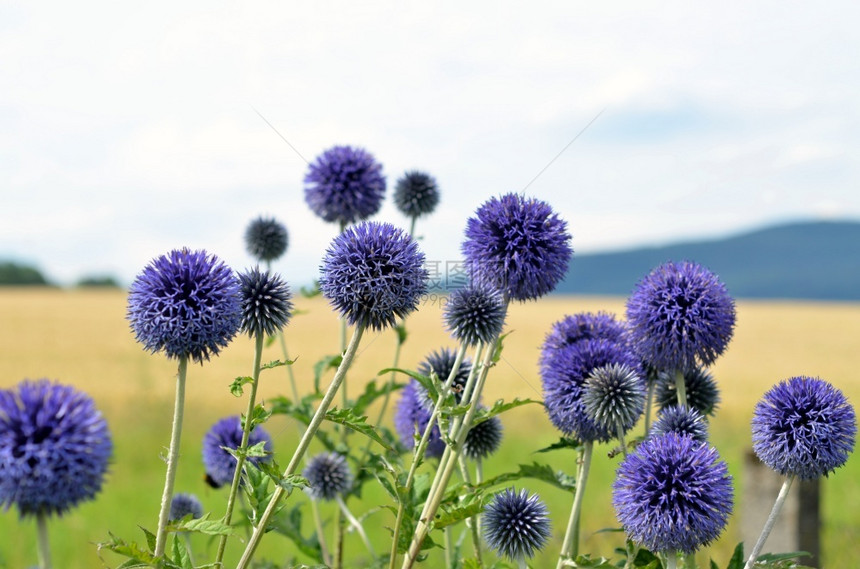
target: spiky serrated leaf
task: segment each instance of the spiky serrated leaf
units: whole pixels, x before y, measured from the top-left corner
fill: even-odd
[[[371,380],[365,386],[365,390],[356,400],[352,407],[356,414],[363,414],[366,409],[378,398],[386,395],[387,392],[390,393],[403,388],[405,384],[387,381],[381,386],[377,386],[376,380]]]
[[[561,437],[559,441],[547,447],[534,451],[534,453],[545,453],[562,449],[571,449],[578,452],[582,450],[583,446],[581,442],[573,438]]]
[[[445,502],[451,502],[457,500],[459,496],[467,495],[471,492],[483,491],[496,486],[525,478],[529,478],[543,481],[559,489],[572,493],[575,489],[575,478],[561,471],[554,472],[550,466],[534,462],[529,465],[519,464],[519,471],[504,473],[493,477],[477,485],[461,484],[450,489],[445,495]]]
[[[157,539],[155,534],[140,525],[139,527],[144,534],[147,544],[149,551],[154,551],[156,546]]]
[[[180,537],[175,535],[173,539],[172,552],[173,561],[183,569],[194,569],[184,541]]]
[[[495,364],[500,361],[503,350],[503,343],[507,336],[508,336],[515,331],[512,330],[504,334],[500,335],[495,345],[495,349],[493,353],[492,359],[492,363]]]
[[[741,541],[735,548],[726,569],[743,569],[745,562],[744,549],[744,545]]]
[[[261,365],[260,370],[266,370],[284,366],[292,365],[296,362],[298,358],[293,359],[281,360],[273,360],[267,363]]]
[[[243,386],[247,384],[253,383],[253,378],[249,376],[242,376],[240,377],[236,377],[230,385],[230,391],[233,396],[237,397],[241,397],[244,393]]]
[[[436,381],[429,377],[410,370],[399,368],[386,368],[379,371],[377,375],[383,375],[392,372],[402,373],[418,381],[426,391],[431,401],[435,401],[438,397],[439,392],[436,386]]]
[[[434,529],[442,528],[454,524],[482,513],[487,502],[490,497],[480,496],[475,496],[464,504],[453,508],[444,509],[436,514],[433,524]]]
[[[198,533],[208,535],[232,535],[234,530],[228,525],[223,523],[220,519],[216,520],[210,519],[210,514],[206,512],[202,517],[194,519],[195,518],[184,519],[178,522],[169,524],[167,529],[171,532],[187,532]]]
[[[501,399],[497,400],[492,407],[485,410],[479,410],[476,414],[472,424],[473,427],[489,419],[507,411],[526,405],[533,404],[538,404],[543,405],[542,401],[531,399],[522,399],[517,398],[507,402]]]
[[[156,564],[157,558],[148,550],[142,547],[135,542],[127,542],[109,532],[110,541],[99,543],[97,547],[100,550],[105,549],[128,559],[127,563],[132,563],[131,567],[142,566],[152,566]],[[135,563],[142,565],[134,565]]]
[[[381,436],[376,431],[373,426],[367,423],[367,416],[359,416],[354,413],[352,409],[333,409],[326,412],[325,419],[332,422],[343,425],[351,429],[368,437],[382,446],[387,450],[394,451],[394,448]]]

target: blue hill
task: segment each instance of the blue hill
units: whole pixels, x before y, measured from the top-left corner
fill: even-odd
[[[829,221],[794,223],[766,228],[719,240],[682,243],[659,247],[642,248],[610,253],[575,255],[566,279],[557,289],[559,293],[584,294],[628,295],[638,281],[654,267],[666,261],[692,260],[704,265],[721,277],[732,295],[738,298],[805,299],[860,301],[860,221]]]

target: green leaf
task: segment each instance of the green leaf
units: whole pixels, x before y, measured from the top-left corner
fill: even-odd
[[[243,386],[247,384],[253,383],[253,378],[249,376],[242,376],[234,379],[230,386],[230,391],[233,396],[237,397],[241,397],[243,394]]]
[[[745,566],[744,545],[741,541],[735,548],[732,556],[726,569],[741,569]]]
[[[539,400],[515,398],[513,401],[506,402],[501,399],[497,400],[491,408],[477,412],[472,424],[473,427],[493,417],[512,409],[531,404],[538,404],[543,405],[543,402]]]
[[[290,539],[302,553],[317,561],[322,561],[322,555],[320,545],[316,536],[306,538],[301,534],[302,520],[302,506],[298,505],[289,510],[283,509],[275,515],[269,525],[270,529]]]
[[[377,399],[385,395],[387,391],[392,392],[403,388],[406,384],[398,383],[392,383],[386,380],[382,386],[378,387],[375,379],[368,382],[365,386],[364,392],[360,395],[352,406],[352,408],[356,414],[363,414],[366,409]]]
[[[261,404],[257,404],[252,411],[251,420],[251,429],[253,430],[256,426],[266,422],[272,414],[272,412],[268,410]],[[245,427],[245,415],[242,413],[241,420],[241,426],[243,430]]]
[[[190,557],[183,539],[178,535],[174,535],[172,549],[174,562],[178,564],[183,569],[193,569]]]
[[[315,392],[320,393],[320,382],[323,374],[329,369],[337,369],[342,361],[342,354],[335,354],[333,355],[326,355],[316,362],[313,367],[314,375],[314,386]]]
[[[157,565],[157,558],[149,551],[143,548],[134,542],[127,542],[120,538],[109,533],[110,541],[97,544],[98,550],[105,549],[113,552],[130,560],[122,565],[126,567],[132,567],[153,566]]]
[[[230,526],[225,524],[220,520],[209,520],[210,513],[207,513],[201,517],[196,519],[190,518],[169,524],[167,530],[170,532],[190,532],[208,535],[233,535],[233,530]]]
[[[387,450],[394,451],[394,448],[384,438],[380,436],[372,426],[368,424],[366,416],[359,416],[354,413],[352,409],[331,409],[326,414],[325,419],[332,422],[343,425],[370,438],[382,446]]]
[[[437,388],[437,381],[413,371],[400,368],[385,368],[377,373],[377,376],[392,372],[397,372],[402,373],[418,381],[427,391],[431,401],[436,401],[438,397],[439,392]]]
[[[156,535],[145,528],[139,526],[144,533],[149,551],[155,552],[156,544]]]
[[[408,337],[408,333],[404,325],[399,325],[395,327],[398,338],[398,345],[403,345]]]
[[[486,504],[489,500],[490,496],[476,496],[472,495],[473,499],[468,500],[464,505],[449,509],[445,509],[436,514],[433,525],[434,529],[442,528],[454,524],[482,513]]]
[[[514,332],[514,330],[512,330],[500,336],[499,337],[495,347],[495,350],[492,357],[492,363],[495,364],[500,361],[503,348],[503,342],[507,336]]]
[[[554,472],[550,466],[534,462],[530,465],[519,465],[519,471],[505,473],[486,480],[480,484],[476,485],[461,484],[450,489],[445,496],[445,502],[455,501],[459,496],[466,495],[471,492],[486,490],[495,486],[526,478],[541,480],[559,489],[572,493],[575,489],[575,478],[566,474],[562,471]]]
[[[533,452],[536,453],[544,453],[561,449],[572,449],[578,452],[582,450],[583,447],[581,442],[572,438],[561,437],[558,442],[554,443],[548,447]]]
[[[298,358],[295,358],[291,360],[273,360],[265,364],[262,364],[260,368],[262,372],[262,370],[266,370],[284,366],[292,365],[296,362]]]

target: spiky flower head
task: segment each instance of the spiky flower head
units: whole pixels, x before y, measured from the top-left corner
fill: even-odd
[[[335,146],[321,153],[310,166],[305,178],[305,199],[312,211],[326,222],[337,222],[344,225],[365,219],[374,214],[380,209],[384,196],[386,184],[381,165],[377,162],[372,154],[362,148],[347,146]]]
[[[491,503],[486,506],[482,520],[483,533],[491,549],[512,561],[517,562],[534,556],[536,552],[543,548],[551,535],[551,526],[547,508],[537,494],[529,495],[527,490],[523,489],[519,493],[513,488],[509,488],[496,495]]]
[[[238,281],[229,267],[216,257],[203,250],[184,249],[172,251],[152,261],[136,278],[130,288],[126,315],[137,340],[152,354],[162,350],[168,357],[177,359],[185,357],[200,363],[219,353],[237,333],[241,319],[241,311]]]
[[[404,231],[388,223],[364,222],[348,228],[335,239],[326,252],[321,268],[320,291],[350,324],[380,330],[394,325],[397,319],[404,317],[415,309],[421,296],[426,293],[428,273],[424,265],[425,256],[419,249],[415,240]]]
[[[595,369],[612,364],[626,365],[629,369],[637,369],[638,360],[627,345],[603,339],[587,339],[550,352],[551,355],[543,354],[540,362],[544,401],[546,410],[552,423],[565,434],[574,436],[583,442],[592,441],[608,441],[615,437],[616,428],[604,429],[587,415],[583,398],[585,381]]]
[[[508,299],[522,301],[535,299],[552,291],[565,276],[573,252],[570,243],[571,237],[567,230],[567,224],[543,201],[514,194],[506,194],[499,198],[493,197],[478,208],[476,216],[468,219],[462,249],[467,269],[473,281],[487,284],[501,290]]]
[[[418,171],[411,171],[406,173],[397,181],[393,198],[396,206],[399,211],[408,217],[415,218],[432,213],[435,209],[439,201],[439,190],[435,178],[424,172]]]
[[[203,461],[209,483],[216,488],[231,484],[235,471],[237,459],[224,448],[236,450],[240,447],[243,432],[240,418],[236,416],[230,416],[221,419],[212,426],[204,436],[202,448]],[[272,438],[262,426],[256,426],[250,433],[248,441],[249,447],[263,442],[268,455],[260,457],[249,457],[245,460],[257,465],[271,460]]]
[[[676,405],[664,407],[661,411],[651,430],[651,436],[659,436],[671,432],[681,435],[689,436],[700,442],[708,442],[708,426],[705,418],[695,407],[681,406]]]
[[[466,287],[454,290],[449,295],[443,311],[447,328],[455,339],[464,344],[471,346],[475,345],[479,342],[489,343],[501,333],[507,310],[501,293],[485,284],[473,284]]]
[[[445,383],[453,370],[456,359],[456,352],[450,348],[445,347],[428,353],[418,365],[417,370],[419,374],[429,377],[434,372],[441,383]],[[454,393],[456,401],[460,403],[462,391],[465,386],[472,367],[470,359],[464,358],[461,362],[455,375],[451,388]],[[423,396],[424,405],[430,410],[435,403],[420,383],[417,388]]]
[[[688,406],[695,408],[703,415],[712,416],[717,408],[720,401],[719,390],[712,374],[705,368],[696,366],[683,372]],[[673,372],[660,372],[657,378],[655,398],[660,410],[678,405],[676,382]]]
[[[253,220],[248,226],[244,236],[246,248],[249,254],[256,259],[263,262],[269,262],[277,259],[285,253],[288,245],[288,233],[285,225],[273,218],[261,216]]]
[[[645,397],[645,384],[637,370],[624,364],[613,363],[594,369],[584,382],[584,390],[582,398],[587,416],[603,429],[614,434],[620,426],[625,433],[634,426],[644,411]]]
[[[472,425],[468,432],[464,441],[463,450],[464,454],[469,458],[475,460],[486,458],[497,451],[501,443],[503,430],[501,421],[496,415],[479,423]]]
[[[188,493],[177,493],[172,496],[168,519],[171,521],[178,521],[189,515],[194,519],[198,519],[202,517],[203,513],[203,507],[200,501],[196,495]]]
[[[49,515],[61,515],[81,502],[93,499],[101,489],[113,447],[107,423],[88,395],[72,387],[44,380],[34,381],[24,380],[13,388],[0,390],[0,505],[16,506],[21,516],[44,514]]]
[[[604,339],[619,343],[627,343],[627,329],[625,323],[619,320],[612,314],[602,311],[594,313],[584,312],[566,316],[561,320],[554,323],[546,337],[543,346],[544,358],[549,353],[580,341],[590,339]]]
[[[685,261],[679,263],[669,262],[659,266],[641,280],[627,302],[627,318],[632,340],[643,361],[661,371],[686,370],[698,365],[710,365],[724,352],[732,336],[735,323],[735,305],[725,286],[714,273],[695,263]]]
[[[288,285],[279,275],[265,271],[260,271],[259,267],[254,267],[239,275],[242,315],[241,330],[252,337],[259,336],[273,336],[287,324],[292,315],[293,305],[291,301],[292,296]]]
[[[351,470],[344,455],[332,452],[327,452],[316,455],[309,461],[302,474],[311,484],[306,490],[311,497],[318,500],[332,500],[350,490],[352,485],[353,478]]]
[[[843,393],[831,384],[818,378],[799,376],[782,381],[767,392],[755,407],[752,423],[753,451],[767,466],[785,476],[794,475],[802,479],[809,480],[825,476],[845,463],[854,447],[857,428],[855,411]]]
[[[402,391],[396,406],[394,417],[394,425],[400,439],[406,449],[410,450],[414,448],[416,435],[420,439],[428,424],[432,414],[432,408],[428,408],[426,392],[415,379],[409,381]],[[442,456],[445,446],[437,422],[432,429],[425,452],[425,456],[437,458]]]
[[[679,551],[689,554],[716,539],[724,530],[733,505],[732,481],[726,466],[715,449],[688,436],[670,433],[645,439],[619,466],[613,486],[613,503],[618,520],[631,540],[646,547],[652,551],[661,553]]]

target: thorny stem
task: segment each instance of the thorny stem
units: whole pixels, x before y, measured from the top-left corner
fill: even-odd
[[[184,355],[179,358],[176,386],[174,412],[171,437],[167,460],[167,469],[156,536],[155,558],[163,556],[166,546],[167,526],[177,468],[184,410],[185,387],[188,361],[188,356]]]
[[[749,556],[744,569],[751,569],[753,566],[764,545],[787,498],[792,484],[795,478],[794,474],[786,477],[770,514],[765,524],[761,534],[752,551]]]
[[[584,443],[582,454],[582,462],[577,480],[573,505],[571,514],[558,560],[557,569],[561,569],[567,559],[574,559],[577,557],[579,548],[579,530],[581,511],[590,465],[593,447],[593,442],[589,441]]]
[[[231,522],[245,461],[244,451],[247,450],[250,433],[252,429],[252,418],[255,405],[261,367],[261,363],[264,338],[264,334],[258,334],[255,339],[255,353],[253,366],[252,379],[240,446],[227,503],[226,512],[223,518],[223,523],[229,526]],[[223,534],[219,540],[215,561],[216,565],[222,562],[226,547],[228,536]]]
[[[309,424],[283,475],[285,477],[293,475],[321,424],[330,405],[342,383],[353,360],[365,328],[359,325],[355,331],[332,381]],[[238,564],[236,569],[246,569],[250,562],[272,516],[285,492],[283,487],[277,486],[269,503],[253,532]]]

